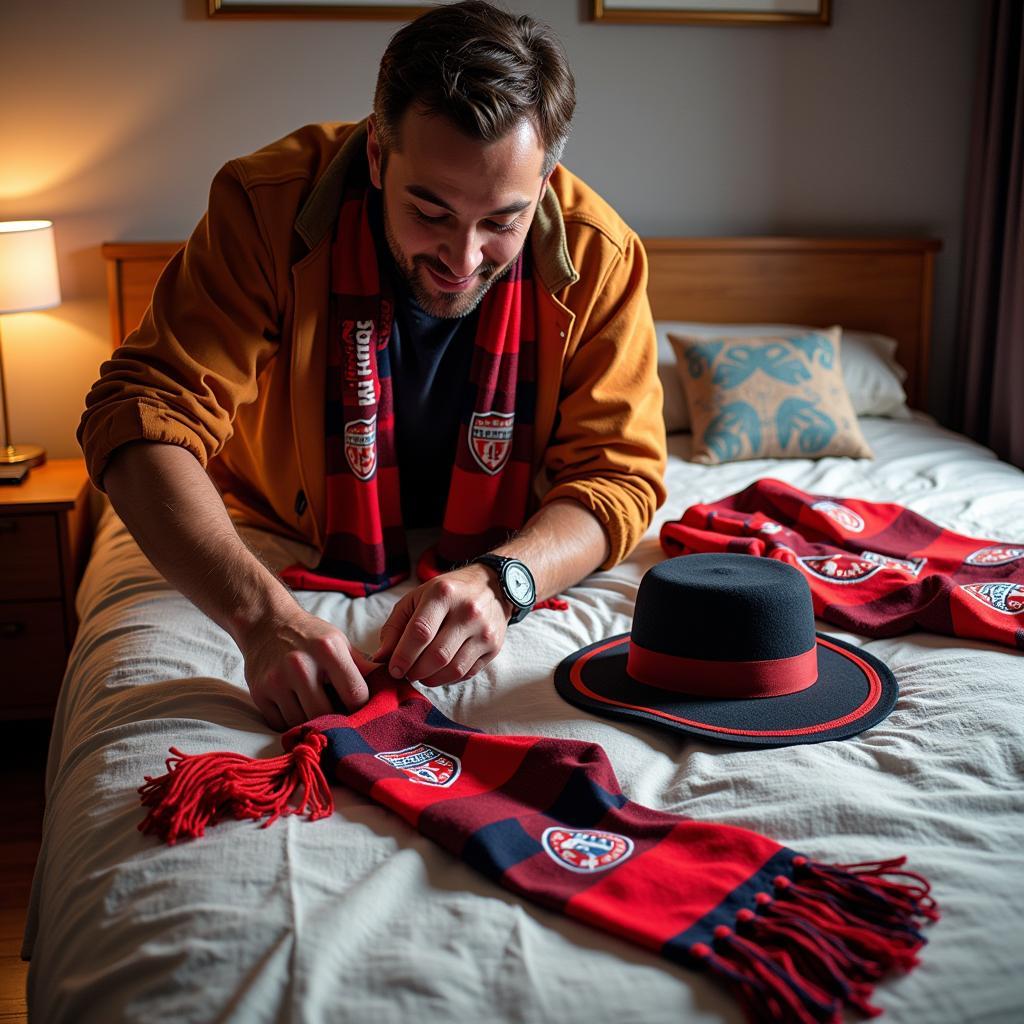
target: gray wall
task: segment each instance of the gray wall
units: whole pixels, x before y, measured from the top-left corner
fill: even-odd
[[[835,0],[831,27],[628,26],[589,22],[586,0],[522,0],[508,5],[547,19],[563,38],[578,77],[579,113],[564,161],[608,198],[637,230],[645,234],[898,233],[937,235],[945,245],[937,263],[932,409],[945,412],[959,268],[966,153],[981,7],[975,0]],[[13,439],[45,444],[53,457],[77,455],[74,433],[85,394],[110,346],[101,241],[183,239],[202,214],[211,177],[222,163],[310,121],[361,118],[369,109],[377,63],[396,22],[207,19],[204,0],[0,0],[0,97],[0,219],[47,217],[55,221],[65,302],[55,311],[3,318]]]

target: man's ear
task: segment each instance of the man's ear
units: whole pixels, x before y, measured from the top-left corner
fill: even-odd
[[[367,120],[367,156],[371,183],[378,189],[382,189],[381,163],[382,153],[374,115],[370,114]]]

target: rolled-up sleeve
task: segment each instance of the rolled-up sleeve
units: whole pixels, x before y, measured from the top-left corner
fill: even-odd
[[[657,341],[647,296],[647,260],[639,239],[631,234],[611,261],[608,272],[588,297],[588,306],[577,311],[578,340],[565,364],[555,431],[546,456],[546,472],[551,485],[542,503],[567,498],[580,502],[594,514],[607,533],[611,552],[601,569],[609,569],[626,557],[640,540],[666,496],[664,481],[666,450],[662,392],[657,372]]]
[[[92,482],[101,490],[103,474],[114,450],[127,443],[142,440],[174,444],[188,449],[205,467],[230,438],[237,408],[256,399],[258,375],[278,346],[280,294],[266,232],[231,162],[220,171],[212,182],[208,210],[185,245],[169,262],[161,274],[142,322],[100,367],[100,375],[88,393],[77,434]]]

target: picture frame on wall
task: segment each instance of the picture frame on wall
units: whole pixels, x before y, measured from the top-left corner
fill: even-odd
[[[672,23],[718,25],[743,25],[794,24],[827,26],[830,22],[831,0],[692,0],[688,3],[681,0],[592,0],[593,20],[617,23]]]
[[[405,0],[378,0],[374,3],[352,2],[345,0],[208,0],[208,17],[329,18],[392,20],[412,20],[434,7],[455,2],[455,0],[433,0],[429,3],[416,4]]]

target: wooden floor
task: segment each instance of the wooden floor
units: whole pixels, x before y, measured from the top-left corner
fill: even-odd
[[[0,976],[0,1024],[22,1024],[27,1021],[25,997],[25,982],[28,964],[19,959],[31,879],[40,844],[43,808],[44,779],[49,729],[49,722],[0,722],[0,822]]]

